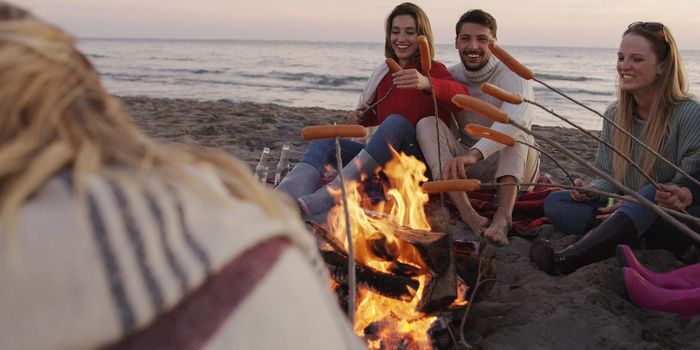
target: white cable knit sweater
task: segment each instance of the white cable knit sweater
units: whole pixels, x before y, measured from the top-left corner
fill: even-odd
[[[499,108],[510,116],[511,120],[530,129],[533,121],[533,105],[526,103],[515,105],[504,102],[496,98],[481,92],[480,87],[482,83],[486,82],[530,100],[534,100],[534,94],[530,82],[519,77],[493,56],[483,68],[477,71],[468,71],[461,62],[448,68],[454,79],[467,87],[471,96],[487,102]],[[494,122],[473,112],[463,110],[456,115],[461,130],[467,123],[475,123],[490,127],[499,132],[509,135],[515,139],[524,132],[511,125]],[[474,143],[473,148],[479,149],[485,158],[503,149],[505,145],[483,138]],[[469,139],[469,136],[465,135],[461,139]]]

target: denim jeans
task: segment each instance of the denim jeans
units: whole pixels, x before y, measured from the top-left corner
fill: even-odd
[[[577,202],[571,199],[570,191],[560,191],[552,193],[545,198],[544,207],[545,215],[558,229],[567,234],[582,234],[596,224],[597,209],[605,205],[597,201],[589,202]],[[672,225],[659,218],[653,210],[643,205],[627,201],[617,210],[628,216],[634,224],[639,237],[648,232],[654,231],[667,232],[677,230],[671,229]],[[656,188],[650,184],[641,188],[637,193],[655,204]],[[697,207],[691,207],[686,209],[692,214],[700,213]],[[670,240],[684,240],[685,236]],[[690,225],[691,229],[697,230],[697,226]],[[666,232],[667,236],[672,236]]]
[[[396,151],[411,155],[423,161],[424,157],[418,145],[415,128],[408,120],[401,116],[395,114],[390,116],[380,124],[375,133],[368,144],[364,144],[344,139],[340,139],[341,155],[344,166],[356,156],[363,148],[381,166],[387,163],[393,156],[388,146],[392,146]],[[335,140],[327,139],[311,141],[300,162],[308,163],[316,169],[320,174],[324,174],[324,165],[329,164],[335,167],[337,163],[336,159]]]

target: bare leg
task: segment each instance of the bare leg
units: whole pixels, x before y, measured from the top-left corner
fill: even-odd
[[[491,224],[485,231],[484,236],[492,242],[499,245],[504,245],[508,244],[508,240],[507,235],[512,225],[512,214],[518,189],[518,185],[513,185],[511,186],[499,186],[498,193],[498,207]],[[499,183],[504,182],[517,182],[514,176],[502,176],[497,180]]]
[[[478,214],[473,208],[470,203],[466,192],[447,192],[450,198],[457,208],[459,212],[461,220],[467,225],[474,234],[482,235],[488,223],[488,219]]]

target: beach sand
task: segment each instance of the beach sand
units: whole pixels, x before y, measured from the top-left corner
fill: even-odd
[[[691,318],[640,309],[629,301],[622,278],[621,270],[614,258],[586,266],[567,276],[557,277],[548,276],[536,268],[527,258],[531,240],[521,237],[511,237],[509,245],[496,252],[498,280],[489,294],[473,306],[466,329],[467,336],[479,349],[700,349],[700,317]],[[251,169],[256,165],[263,147],[271,147],[272,153],[271,168],[275,163],[283,144],[291,144],[290,162],[298,162],[307,143],[300,141],[300,129],[306,126],[343,122],[347,111],[318,108],[293,108],[270,104],[241,103],[226,101],[201,101],[177,99],[157,99],[141,97],[124,97],[121,101],[148,134],[166,142],[187,142],[224,150],[250,165]],[[588,161],[594,160],[597,142],[572,129],[534,126],[533,130],[538,134],[552,138]],[[665,250],[635,250],[640,260],[656,271],[666,271],[684,264]],[[562,247],[576,239],[561,234],[548,223],[537,230],[538,237],[555,240],[555,247]],[[586,170],[539,141],[540,145],[577,176],[592,177]],[[543,156],[541,170],[550,173],[557,182],[566,183],[564,173],[553,165],[552,161]],[[454,232],[465,232],[465,226],[457,222]]]

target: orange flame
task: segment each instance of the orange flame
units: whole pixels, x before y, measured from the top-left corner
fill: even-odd
[[[385,191],[386,201],[373,206],[360,193],[358,182],[347,181],[346,188],[349,214],[351,218],[351,232],[355,246],[356,260],[364,265],[383,272],[391,273],[389,269],[393,262],[384,260],[373,253],[372,243],[379,239],[385,239],[388,251],[394,256],[396,261],[418,267],[420,275],[416,278],[419,282],[419,287],[408,302],[382,296],[360,285],[358,292],[354,330],[359,336],[365,337],[365,328],[376,328],[368,342],[369,349],[396,348],[401,344],[410,344],[411,348],[427,349],[432,347],[427,331],[437,318],[415,311],[421,296],[425,285],[430,277],[429,272],[418,251],[414,246],[397,238],[394,234],[394,229],[401,226],[421,230],[431,230],[423,208],[428,201],[428,195],[421,190],[420,183],[428,180],[424,174],[426,169],[425,164],[413,157],[398,153],[392,149],[394,156],[385,166],[383,171],[389,179],[390,185]],[[339,203],[329,214],[329,227],[337,239],[346,245],[344,210]],[[369,208],[370,215],[362,208],[361,204]],[[340,191],[336,191],[335,196],[340,196]]]

